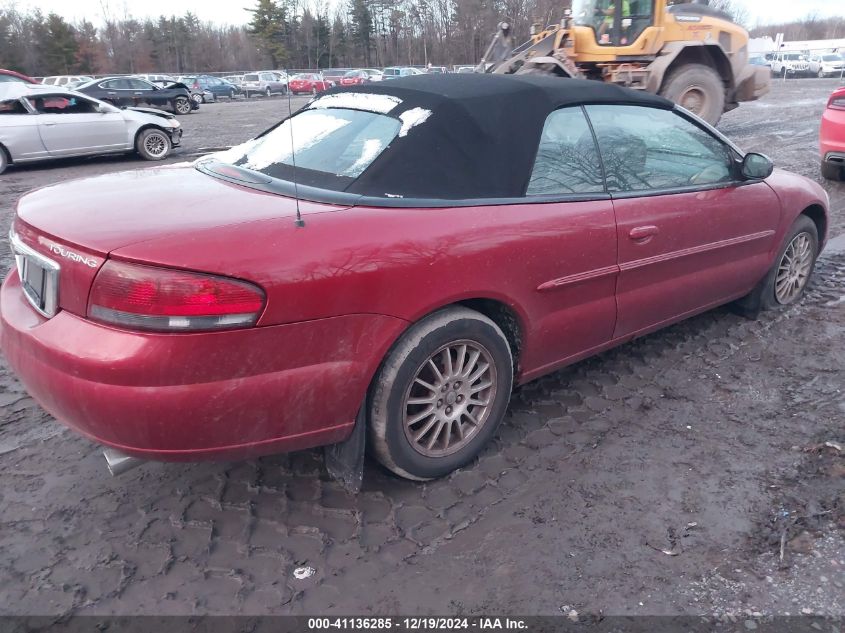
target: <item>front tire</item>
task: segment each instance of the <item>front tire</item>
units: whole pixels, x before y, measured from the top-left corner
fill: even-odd
[[[7,154],[5,148],[0,144],[0,174],[2,174],[6,169],[9,163]]]
[[[154,161],[158,161],[162,160],[168,156],[172,148],[172,144],[170,138],[167,133],[162,130],[154,128],[150,128],[143,131],[137,136],[135,146],[139,155],[146,160]]]
[[[750,294],[736,302],[736,307],[740,313],[751,318],[756,318],[762,310],[768,310],[793,305],[802,298],[811,279],[819,252],[819,237],[816,225],[807,215],[801,215],[796,220],[788,232],[770,270]]]
[[[725,107],[725,88],[721,77],[713,68],[700,64],[687,64],[673,71],[665,81],[660,94],[692,112],[710,124],[715,126],[723,114]]]
[[[375,456],[386,468],[403,477],[415,480],[427,480],[441,477],[471,461],[494,435],[507,409],[513,382],[513,361],[508,341],[499,327],[484,315],[464,307],[451,307],[431,314],[411,327],[388,354],[374,381],[369,398],[369,434]]]
[[[272,96],[272,93],[270,87],[267,87],[265,93],[268,98]]]

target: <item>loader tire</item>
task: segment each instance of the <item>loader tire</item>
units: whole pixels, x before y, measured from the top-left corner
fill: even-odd
[[[716,125],[724,112],[726,98],[724,84],[720,76],[714,69],[702,64],[686,64],[672,71],[664,82],[660,95],[675,102],[712,125]]]

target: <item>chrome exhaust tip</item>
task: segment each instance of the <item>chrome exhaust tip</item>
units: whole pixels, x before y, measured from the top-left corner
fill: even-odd
[[[111,448],[105,448],[103,452],[110,474],[115,477],[133,468],[142,464],[143,460],[125,454]]]

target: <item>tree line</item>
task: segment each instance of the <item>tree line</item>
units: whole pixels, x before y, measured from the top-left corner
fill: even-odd
[[[13,69],[35,76],[59,74],[98,74],[159,72],[180,73],[247,70],[260,68],[291,69],[404,65],[445,65],[478,63],[502,19],[510,22],[518,42],[528,39],[531,23],[551,24],[559,21],[570,2],[566,0],[351,0],[332,8],[323,0],[260,0],[247,12],[245,25],[219,25],[201,21],[191,11],[179,16],[138,19],[130,16],[118,17],[104,13],[96,23],[87,19],[71,23],[55,13],[45,14],[39,10],[0,9],[0,67]],[[785,32],[787,39],[820,39],[845,37],[845,20],[841,18],[822,20],[810,15],[806,20],[751,30],[754,37]],[[734,0],[714,0],[710,3],[730,12],[738,22],[747,24],[748,16]]]

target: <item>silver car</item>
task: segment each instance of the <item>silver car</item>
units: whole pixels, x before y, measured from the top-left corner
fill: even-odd
[[[55,87],[3,82],[0,86],[0,174],[11,164],[20,164],[56,158],[115,153],[137,152],[143,159],[163,160],[181,140],[182,130],[174,115],[154,109],[138,108],[121,109],[83,94]]]
[[[259,72],[248,73],[243,76],[241,87],[247,98],[253,95],[264,95],[269,97],[273,94],[286,94],[288,89],[287,81],[272,71],[257,71]]]

